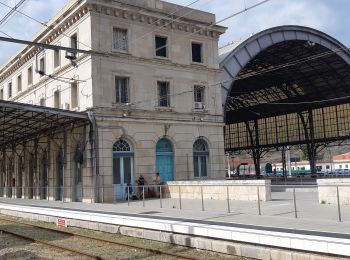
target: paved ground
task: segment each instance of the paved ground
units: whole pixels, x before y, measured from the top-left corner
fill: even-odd
[[[290,192],[272,192],[272,201],[261,203],[261,217],[258,213],[258,202],[230,201],[230,207],[231,213],[227,212],[228,206],[227,201],[208,200],[204,201],[204,211],[202,211],[202,204],[201,200],[196,200],[182,199],[182,208],[180,211],[178,199],[163,199],[161,208],[159,199],[149,199],[145,201],[145,207],[143,207],[143,201],[131,201],[129,207],[127,201],[120,201],[116,204],[96,204],[74,203],[64,203],[56,201],[47,201],[29,200],[0,198],[0,203],[13,203],[25,205],[32,205],[50,207],[73,208],[80,210],[100,211],[114,213],[119,213],[140,214],[149,216],[170,217],[208,221],[240,224],[269,227],[274,228],[281,228],[293,230],[304,230],[346,234],[350,235],[350,206],[341,206],[342,222],[338,222],[338,210],[336,205],[318,204],[316,192],[297,192],[297,199],[298,219],[294,219],[294,207],[293,194]]]

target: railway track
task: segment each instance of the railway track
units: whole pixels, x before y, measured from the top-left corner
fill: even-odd
[[[23,223],[19,221],[12,220],[1,218],[0,217],[0,221],[25,226],[42,230],[47,232],[51,232],[64,235],[71,237],[83,239],[93,241],[100,243],[106,243],[117,246],[132,249],[143,251],[153,255],[160,256],[167,256],[171,258],[177,259],[192,260],[199,260],[199,258],[177,254],[157,249],[153,249],[141,246],[123,243],[110,240],[102,239],[66,231],[49,228],[36,225],[32,224]],[[52,247],[61,250],[73,253],[75,254],[93,259],[106,259],[101,256],[92,254],[79,250],[69,247],[59,245],[52,243],[26,235],[4,229],[0,227],[0,231],[32,242]]]

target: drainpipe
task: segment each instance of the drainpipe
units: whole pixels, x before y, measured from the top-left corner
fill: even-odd
[[[100,163],[99,162],[99,146],[98,129],[120,129],[122,132],[122,137],[126,136],[126,131],[124,127],[119,125],[110,125],[108,126],[98,125],[94,114],[92,110],[88,111],[88,116],[91,123],[93,127],[93,137],[92,135],[93,140],[92,141],[95,153],[96,162],[95,164],[96,170],[96,174],[94,182],[95,195],[98,199],[99,197],[99,188],[98,190],[99,184],[99,180],[98,176],[100,175],[99,168]]]
[[[98,182],[99,170],[99,150],[98,133],[98,129],[96,119],[94,114],[92,110],[88,111],[88,115],[92,129],[92,131],[90,128],[90,142],[93,148],[92,154],[92,168],[94,168],[93,162],[94,162],[93,158],[95,157],[95,166],[96,172],[93,176],[93,184],[94,190],[95,202],[98,202],[99,198]]]

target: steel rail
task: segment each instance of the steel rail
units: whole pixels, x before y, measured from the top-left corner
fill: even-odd
[[[103,258],[99,256],[97,256],[84,252],[80,251],[70,248],[53,244],[42,240],[37,239],[21,234],[19,234],[15,232],[9,231],[5,229],[0,228],[0,231],[4,233],[12,235],[23,239],[28,240],[35,243],[42,244],[48,246],[65,251],[66,251],[77,254],[83,256],[88,257],[92,259],[102,260]]]
[[[189,256],[181,255],[175,253],[171,253],[166,251],[155,249],[148,248],[146,247],[123,243],[110,240],[97,238],[66,231],[49,228],[40,226],[37,225],[24,223],[17,221],[0,218],[0,221],[5,221],[30,227],[32,227],[48,231],[55,232],[66,235],[70,236],[77,237],[89,240],[92,240],[100,242],[113,244],[119,246],[142,250],[151,253],[158,255],[164,255],[177,258],[177,259],[194,260],[199,260],[200,258],[193,257]],[[103,258],[98,258],[101,259]]]

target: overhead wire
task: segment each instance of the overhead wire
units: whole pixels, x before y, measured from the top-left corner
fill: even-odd
[[[35,22],[40,24],[41,25],[46,27],[47,28],[52,29],[52,27],[48,26],[46,23],[42,22],[35,18],[23,12],[0,1],[0,5],[2,5],[16,12],[17,12],[22,15]],[[78,40],[78,44],[79,43],[90,49],[92,47]],[[61,34],[66,37],[70,38],[70,36],[62,32]]]
[[[206,26],[201,27],[198,29],[196,29],[192,32],[188,34],[187,33],[182,36],[178,37],[177,36],[177,40],[188,37],[197,33],[203,30],[203,29],[207,29],[217,26],[221,23],[233,18],[234,17],[253,9],[261,5],[271,1],[272,0],[264,0],[262,1],[261,1],[238,12],[232,14],[216,22]],[[160,47],[155,50],[156,51],[169,47],[169,44],[167,44]]]
[[[258,75],[278,70],[284,68],[294,66],[309,61],[318,59],[323,57],[328,56],[341,51],[344,50],[349,50],[349,48],[345,47],[344,48],[340,48],[329,51],[325,51],[325,52],[310,56],[305,58],[294,60],[294,61],[281,64],[270,69],[263,69],[259,71],[252,72],[244,74],[242,74],[234,78],[225,81],[221,81],[211,84],[206,85],[206,87],[213,87],[234,81],[241,80]],[[133,103],[135,105],[142,103],[153,102],[157,100],[156,98],[154,99],[145,101],[141,101]],[[193,90],[189,91],[185,91],[173,95],[175,96],[185,94],[191,92],[193,92]],[[248,92],[243,92],[240,94],[245,94]]]
[[[19,8],[28,0],[22,0],[19,2],[12,8],[11,9],[0,21],[0,26],[3,26],[5,22],[5,25],[10,18],[12,14],[13,15],[16,11]]]
[[[178,21],[182,18],[183,18],[197,10],[193,9],[191,9],[191,10],[182,15],[172,19],[168,22],[167,22],[160,27],[157,28],[149,32],[148,32],[141,36],[131,41],[131,45],[132,44],[142,39],[150,34],[151,34],[164,28],[168,25],[172,24],[174,22]],[[178,10],[174,12],[173,13],[172,15],[186,8],[187,8],[195,3],[196,3],[202,0],[197,0],[195,1],[190,3],[189,5],[185,6]],[[150,24],[153,25],[163,20],[165,18],[160,18],[158,19],[152,23]],[[209,2],[214,0],[206,0],[206,2]],[[171,15],[167,16],[170,17]]]
[[[293,66],[298,65],[296,64],[316,59],[329,55],[334,54],[334,52],[338,52],[339,51],[344,50],[344,48],[338,48],[338,50],[333,50],[329,51],[309,57],[308,57],[283,64],[274,67],[269,69],[263,69],[259,71],[242,74],[235,78],[231,80],[218,82],[217,83],[208,85],[207,87],[215,86],[229,82],[233,80],[238,80],[243,79],[261,74],[266,73],[284,68],[286,67]],[[271,0],[266,0],[258,3],[254,5],[244,9],[221,20],[216,23],[215,25],[218,24],[246,11],[256,7],[270,1]],[[132,103],[130,104],[134,105],[141,104],[139,103],[155,102],[159,100],[159,98],[155,98],[155,99],[140,101]],[[193,92],[193,90],[189,91],[186,91],[178,93],[171,95],[172,96],[176,96],[188,93]],[[200,30],[192,32],[190,35],[196,33]],[[210,25],[206,27],[210,27],[214,26],[214,25]],[[164,48],[166,46],[162,46],[160,49]],[[190,36],[187,34],[186,33],[186,37]],[[195,1],[191,3],[198,2],[199,1]],[[4,4],[1,1],[0,4]],[[350,48],[346,48],[347,50]],[[39,22],[42,24],[44,23]],[[203,28],[199,29],[202,30]]]
[[[14,6],[10,11],[6,13],[0,21],[0,26],[2,26],[8,22],[11,17],[27,0],[22,0]],[[12,36],[2,30],[0,30],[0,34],[1,33],[11,38],[13,38]]]

